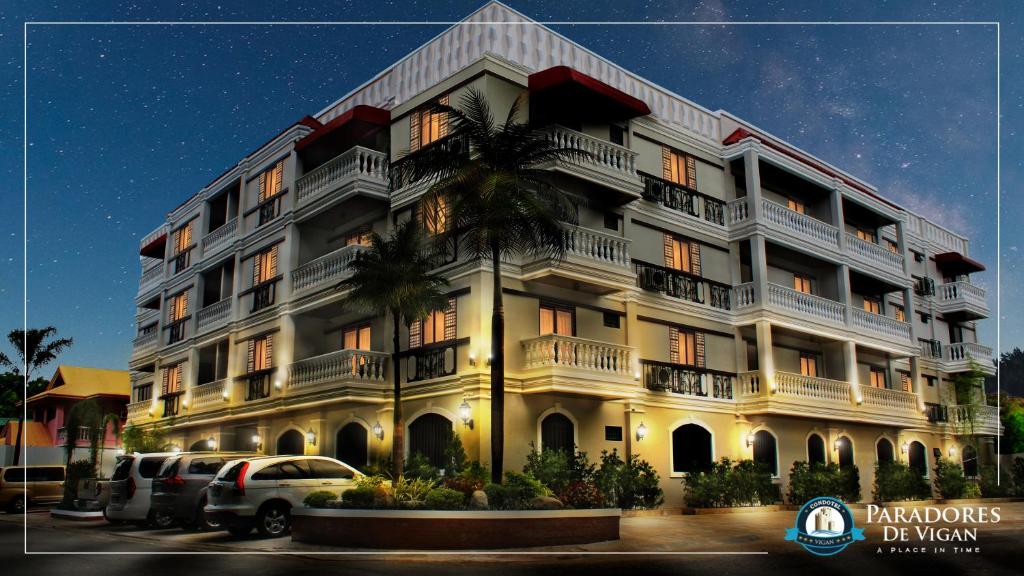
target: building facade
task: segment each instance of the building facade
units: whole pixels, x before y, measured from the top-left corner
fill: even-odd
[[[389,178],[393,164],[427,146],[457,146],[432,102],[457,103],[469,88],[483,91],[498,116],[523,97],[522,116],[563,146],[586,150],[588,159],[546,165],[555,184],[581,200],[577,227],[566,225],[564,259],[526,257],[502,264],[506,311],[505,469],[520,469],[532,446],[635,453],[652,463],[663,479],[667,505],[680,505],[682,475],[720,457],[753,458],[768,464],[784,486],[795,459],[858,465],[864,496],[869,498],[877,459],[899,459],[930,473],[936,456],[962,458],[971,470],[993,456],[990,440],[998,431],[998,416],[979,390],[957,394],[951,380],[976,364],[991,373],[991,349],[977,342],[975,322],[988,316],[985,291],[969,278],[985,268],[968,256],[968,239],[891,203],[876,188],[724,111],[712,112],[624,70],[499,3],[491,3],[445,32],[321,112],[296,122],[168,214],[166,221],[142,240],[130,423],[167,427],[174,442],[184,449],[214,441],[223,448],[332,455],[359,466],[386,457],[391,449],[390,321],[352,308],[336,286],[372,232],[385,233],[399,221],[417,216],[425,186]],[[402,373],[407,452],[433,453],[442,434],[454,429],[472,459],[489,460],[490,267],[453,247],[438,267],[450,281],[449,309],[402,329]]]

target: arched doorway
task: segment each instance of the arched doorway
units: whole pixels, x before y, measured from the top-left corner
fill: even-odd
[[[876,445],[876,459],[878,463],[890,463],[894,461],[894,447],[891,441],[885,438],[881,438]]]
[[[541,450],[556,450],[571,454],[575,452],[574,427],[573,423],[566,415],[559,413],[551,413],[544,418],[541,422]]]
[[[433,467],[443,468],[445,459],[444,454],[452,434],[452,422],[440,414],[434,413],[426,413],[417,418],[409,424],[409,456],[416,454],[422,454]]]
[[[305,439],[303,434],[296,430],[292,429],[287,431],[278,438],[276,455],[304,455]]]
[[[772,476],[778,476],[777,443],[775,437],[769,432],[765,430],[760,430],[754,434],[753,451],[753,459],[755,463],[762,464],[771,472]]]
[[[910,443],[908,451],[908,459],[909,467],[922,476],[926,476],[928,471],[925,446],[920,442],[914,441]]]
[[[978,477],[978,464],[977,451],[973,446],[967,445],[962,449],[962,464],[965,477]]]
[[[672,472],[677,473],[696,472],[709,469],[713,461],[712,436],[709,430],[697,424],[685,424],[674,429],[672,433]]]
[[[807,438],[807,446],[808,464],[826,464],[826,457],[825,442],[821,435],[813,433]]]
[[[350,422],[337,431],[335,442],[336,458],[349,465],[358,468],[364,468],[368,463],[368,452],[367,431],[365,427],[356,422]]]
[[[838,463],[840,468],[846,468],[854,465],[854,453],[852,440],[846,436],[840,436],[837,440]]]

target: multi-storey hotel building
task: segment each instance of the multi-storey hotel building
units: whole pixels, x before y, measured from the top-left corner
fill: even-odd
[[[975,322],[989,315],[985,291],[969,279],[984,267],[969,257],[967,239],[898,206],[875,187],[724,111],[712,112],[637,76],[500,4],[492,2],[314,116],[303,117],[176,208],[141,244],[142,275],[137,299],[138,331],[130,364],[134,383],[129,418],[134,425],[166,425],[176,445],[332,455],[359,466],[386,457],[391,448],[391,322],[348,305],[337,286],[372,231],[382,233],[415,213],[425,186],[388,179],[394,164],[428,146],[455,145],[430,103],[445,99],[455,105],[470,87],[482,91],[500,116],[517,97],[525,97],[523,116],[561,145],[589,151],[589,159],[548,165],[554,183],[582,199],[577,226],[566,226],[567,253],[563,259],[527,258],[502,264],[506,309],[506,469],[519,469],[532,445],[639,454],[659,470],[669,506],[681,503],[681,475],[720,457],[753,458],[769,465],[784,485],[793,460],[825,461],[860,467],[864,497],[870,496],[875,461],[899,459],[928,473],[938,456],[963,459],[969,474],[993,455],[990,439],[999,432],[996,412],[981,398],[955,394],[949,378],[976,363],[991,372],[991,349],[977,342]],[[438,266],[450,281],[449,309],[402,329],[402,375],[407,451],[438,457],[440,438],[453,428],[474,460],[489,461],[490,266],[453,249]]]

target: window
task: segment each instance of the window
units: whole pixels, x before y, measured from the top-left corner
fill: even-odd
[[[621,126],[613,124],[609,126],[609,141],[620,146],[625,145],[625,129]]]
[[[836,441],[838,456],[838,463],[840,468],[847,468],[854,465],[853,445],[851,440],[845,436],[840,436]]]
[[[271,280],[277,276],[278,245],[276,245],[257,254],[253,258],[253,286],[257,286],[263,283]]]
[[[189,249],[192,243],[192,229],[194,221],[193,221],[175,231],[174,236],[174,254],[177,255]]]
[[[672,445],[672,473],[688,473],[709,470],[713,461],[712,437],[710,431],[697,424],[685,424],[672,431],[671,439]]]
[[[818,377],[818,359],[816,355],[811,353],[800,353],[800,374],[804,376],[814,377]]]
[[[894,446],[888,439],[882,438],[876,443],[876,459],[878,463],[890,463],[894,461]]]
[[[777,445],[775,437],[769,432],[765,430],[760,430],[754,434],[753,451],[753,459],[756,464],[760,464],[766,467],[770,472],[773,477],[778,476],[778,468]]]
[[[695,158],[685,154],[677,152],[667,147],[663,147],[663,179],[694,189],[697,187]]]
[[[413,322],[410,326],[409,333],[409,348],[416,348],[424,345],[456,339],[457,318],[456,314],[457,308],[457,298],[453,296],[448,299],[448,308],[444,311],[431,313],[423,320]]]
[[[368,450],[367,431],[365,427],[355,422],[350,422],[340,429],[336,435],[335,455],[337,459],[351,466],[364,467],[368,462]]]
[[[313,459],[308,462],[312,472],[311,477],[319,479],[350,479],[354,477],[354,472],[347,467],[337,463],[326,460]]]
[[[573,454],[575,450],[574,425],[568,417],[560,413],[552,413],[545,417],[541,423],[541,449],[559,451],[568,454]]]
[[[964,475],[969,478],[976,478],[978,475],[978,460],[977,451],[972,445],[965,445],[962,450],[962,464]]]
[[[605,327],[618,329],[620,326],[621,318],[619,314],[612,312],[603,312],[603,324]]]
[[[881,307],[879,299],[872,297],[864,297],[863,304],[863,309],[867,312],[874,314],[880,314]]]
[[[444,112],[433,110],[433,103],[413,112],[410,117],[410,151],[414,151],[448,136],[448,114]],[[437,103],[443,105],[449,105],[449,98],[446,94],[440,98]]]
[[[182,388],[182,380],[183,362],[163,368],[163,374],[162,395],[165,395],[180,392]]]
[[[807,446],[808,464],[826,464],[826,455],[824,439],[818,434],[811,434],[807,440]]]
[[[296,430],[292,429],[287,431],[278,438],[276,448],[277,448],[276,455],[303,455],[305,450],[305,439],[304,434]],[[281,476],[278,478],[300,478],[304,476],[300,475],[296,476],[297,472],[301,474],[301,469],[288,467],[290,465],[294,466],[294,462],[284,462],[279,465],[281,468]]]
[[[539,332],[541,335],[552,334],[571,336],[575,335],[575,326],[574,309],[569,307],[561,307],[553,305],[541,304],[539,311],[540,328]]]
[[[886,238],[884,241],[885,248],[891,252],[895,254],[899,254],[899,248],[898,243],[890,239]]]
[[[923,376],[923,377],[929,387],[933,387],[935,386],[937,381],[937,377],[928,375]]]
[[[813,294],[812,281],[810,277],[805,275],[794,273],[794,290],[807,294]]]
[[[877,243],[877,239],[875,231],[859,228],[856,231],[856,237],[862,240],[867,241],[873,243]]]
[[[448,231],[450,222],[449,206],[447,200],[443,197],[436,197],[431,199],[424,199],[421,212],[422,223],[425,229],[429,234],[434,235],[441,234]]]
[[[371,326],[368,324],[346,328],[342,332],[342,348],[352,350],[370,350],[371,334]]]
[[[610,230],[617,231],[619,227],[619,215],[613,212],[604,212],[604,227]]]
[[[188,311],[188,292],[185,291],[171,297],[170,316],[170,322],[176,322],[185,319]]]
[[[928,470],[926,451],[924,445],[920,442],[914,441],[910,443],[908,451],[908,463],[910,468],[922,476],[927,476]]]
[[[247,373],[252,373],[267,370],[273,367],[273,334],[269,334],[262,336],[253,338],[248,341]]]
[[[434,413],[426,413],[412,421],[408,426],[409,444],[409,455],[421,454],[427,459],[431,466],[438,468],[445,468],[445,453],[453,435],[452,422],[440,414]]]
[[[698,334],[692,331],[682,330],[675,327],[670,327],[669,332],[670,340],[669,344],[670,358],[670,363],[692,366],[698,366],[703,364],[703,348],[698,355]],[[703,341],[703,334],[700,334],[700,340]]]
[[[688,241],[666,235],[665,242],[665,266],[669,268],[685,272],[693,273],[691,255],[695,245],[692,244]]]
[[[894,318],[899,321],[904,322],[906,321],[905,308],[900,305],[892,305],[894,313]]]
[[[141,402],[151,400],[152,396],[152,383],[149,384],[141,385],[135,388],[135,402]]]
[[[900,382],[900,389],[905,392],[912,392],[912,380],[911,373],[904,371],[898,371]]]
[[[620,426],[605,426],[605,437],[606,441],[610,441],[619,442],[623,440],[623,428]]]
[[[885,369],[878,367],[870,367],[869,380],[870,385],[875,388],[887,388],[887,381]]]
[[[372,231],[367,227],[363,227],[349,233],[345,237],[345,246],[354,245],[370,246]]]
[[[226,461],[226,459],[221,457],[213,457],[211,458],[194,458],[189,464],[187,471],[188,474],[208,475],[212,476],[216,474]]]
[[[143,478],[153,478],[159,470],[166,458],[164,455],[159,457],[147,457],[142,459],[138,467],[138,473]]]
[[[284,164],[284,160],[281,160],[271,168],[263,172],[259,175],[258,190],[258,202],[261,203],[278,195],[282,190]]]
[[[787,207],[791,210],[800,214],[806,214],[806,205],[802,201],[792,198],[787,198]]]

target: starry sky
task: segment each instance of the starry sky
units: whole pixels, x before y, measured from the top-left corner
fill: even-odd
[[[138,240],[162,222],[163,215],[300,116],[316,112],[445,29],[447,25],[377,24],[313,26],[157,26],[31,25],[28,29],[28,213],[27,306],[29,326],[53,325],[76,342],[62,362],[125,369],[130,355],[139,272]],[[862,26],[558,25],[552,27],[601,55],[712,110],[724,109],[876,185],[884,195],[971,238],[971,255],[990,266],[974,280],[988,287],[990,306],[995,311],[997,243],[996,225],[997,46],[995,25]],[[1022,5],[1014,2],[965,2],[962,6],[912,1],[832,4],[816,2],[669,2],[509,0],[510,6],[539,21],[1000,21],[1002,70],[1002,349],[1024,346],[1024,270],[1019,263],[1024,237],[1020,221],[1024,175],[1024,79]],[[304,2],[33,2],[8,0],[0,11],[0,150],[4,225],[0,230],[0,331],[22,326],[23,290],[22,161],[23,21],[458,21],[479,7],[484,0]],[[995,318],[981,323],[981,341],[996,346]]]

